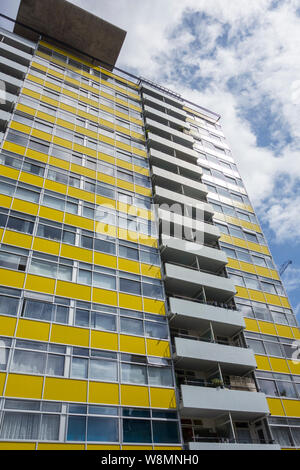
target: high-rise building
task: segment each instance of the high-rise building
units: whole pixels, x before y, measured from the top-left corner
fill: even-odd
[[[22,0],[13,33],[0,29],[0,128],[1,132],[0,183],[0,449],[275,449],[300,447],[300,367],[297,356],[298,325],[221,127],[220,116],[157,84],[122,71],[114,66],[126,32],[62,0]]]

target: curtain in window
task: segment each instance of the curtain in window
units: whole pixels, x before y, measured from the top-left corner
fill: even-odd
[[[40,415],[36,414],[27,413],[23,413],[5,412],[3,422],[1,433],[1,439],[38,439],[38,434],[40,419]]]
[[[48,415],[44,414],[43,416],[42,414],[42,420],[40,434],[40,439],[43,440],[58,440],[59,438],[59,427],[60,419],[59,415]]]
[[[18,372],[22,372],[42,374],[44,373],[46,358],[46,354],[39,352],[35,352],[15,349],[12,366],[12,370]]]

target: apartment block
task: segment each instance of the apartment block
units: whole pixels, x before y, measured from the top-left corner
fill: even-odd
[[[13,33],[0,29],[0,130],[1,134],[0,167],[0,449],[215,450],[219,449],[272,450],[300,447],[300,366],[296,356],[299,328],[253,208],[220,125],[220,116],[153,82],[118,69],[115,64],[126,32],[62,0],[22,0]],[[57,6],[57,16],[48,22],[48,13]],[[79,29],[64,27],[67,21]]]

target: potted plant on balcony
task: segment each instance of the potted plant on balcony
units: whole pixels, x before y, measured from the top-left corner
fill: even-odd
[[[219,378],[213,378],[211,381],[211,382],[213,386],[213,387],[218,388],[223,388],[224,386],[223,381]]]

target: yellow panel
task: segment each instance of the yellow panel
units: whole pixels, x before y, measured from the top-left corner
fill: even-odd
[[[34,240],[33,246],[33,250],[34,250],[55,255],[59,255],[60,248],[60,244],[59,243],[54,241],[36,237]]]
[[[55,280],[50,278],[42,277],[36,275],[28,274],[27,277],[26,281],[25,288],[29,290],[41,292],[45,293],[54,294],[55,286]]]
[[[46,207],[40,206],[39,216],[50,220],[61,222],[63,222],[64,217],[64,213],[55,209],[50,208]]]
[[[25,155],[29,157],[42,162],[47,163],[48,159],[48,154],[45,154],[32,149],[27,148]]]
[[[94,203],[95,201],[95,195],[94,193],[90,193],[86,191],[79,189],[71,187],[68,187],[68,195],[75,198],[80,199],[78,200],[83,200]]]
[[[264,370],[271,371],[271,368],[268,357],[259,355],[255,355],[256,362],[257,364],[257,368],[260,370]]]
[[[7,150],[20,155],[24,155],[25,151],[25,147],[9,142],[5,141],[3,145],[3,149]]]
[[[252,264],[241,261],[240,260],[240,265],[242,270],[248,272],[255,274],[255,268],[253,264],[252,266]]]
[[[227,267],[240,270],[240,265],[239,261],[231,258],[228,258],[228,262]]]
[[[92,263],[93,261],[93,252],[79,247],[76,247],[72,245],[68,245],[62,244],[61,247],[61,251],[60,255],[64,257],[78,260],[87,262],[88,263]]]
[[[53,165],[66,170],[69,170],[70,164],[71,163],[52,156],[50,156],[49,160],[49,164]]]
[[[14,198],[12,206],[12,210],[13,209],[17,211],[27,213],[33,215],[37,215],[39,206],[33,203],[25,201],[22,201],[16,198]]]
[[[45,189],[46,189],[63,194],[65,195],[67,192],[67,186],[63,185],[65,184],[58,183],[54,181],[49,180],[45,180],[45,184],[44,185]]]
[[[129,231],[124,229],[119,228],[118,231],[118,237],[122,239],[127,240],[132,242],[137,243],[139,239],[139,237],[138,233],[133,231]]]
[[[143,386],[125,385],[121,385],[121,404],[128,406],[140,406],[149,407],[149,395],[148,388]]]
[[[89,331],[90,330],[76,327],[53,324],[51,332],[51,342],[63,343],[67,344],[83,346],[89,346]]]
[[[123,271],[131,272],[133,273],[140,274],[140,265],[138,262],[125,259],[121,258],[118,258],[118,269],[122,270]]]
[[[247,289],[243,287],[239,286],[235,286],[235,287],[237,291],[236,296],[242,298],[248,299],[249,297]]]
[[[15,397],[30,398],[41,399],[42,397],[43,377],[19,374],[8,374],[7,378],[7,382],[5,392],[5,396],[10,397]]]
[[[7,230],[4,232],[3,243],[4,243],[17,246],[22,247],[29,249],[31,248],[32,237],[31,236],[20,233]]]
[[[95,382],[89,381],[89,388],[88,403],[114,404],[119,404],[119,384],[105,383]]]
[[[126,294],[119,293],[119,306],[123,308],[127,308],[135,310],[141,310],[143,309],[142,302],[142,298],[137,296]]]
[[[120,446],[116,445],[111,445],[91,444],[87,444],[87,450],[120,450]]]
[[[276,328],[279,336],[287,337],[290,338],[294,338],[292,331],[292,329],[288,326],[280,325],[276,324]]]
[[[289,368],[292,374],[300,375],[300,359],[298,355],[298,360],[287,360]]]
[[[0,269],[0,281],[2,285],[19,288],[22,288],[24,283],[25,275],[24,273],[13,271],[12,270]]]
[[[289,400],[283,399],[282,402],[287,416],[292,417],[300,417],[300,400]]]
[[[262,246],[261,244],[260,249],[261,247],[261,252],[264,254],[269,255],[271,254],[267,246]]]
[[[54,136],[53,139],[53,143],[67,148],[70,149],[72,149],[72,142],[69,141],[65,139]],[[42,119],[44,118],[42,117],[41,117]]]
[[[25,319],[19,319],[16,335],[17,337],[30,339],[44,341],[48,341],[49,339],[50,324],[45,322],[34,321]]]
[[[182,449],[181,447],[175,446],[156,446],[155,445],[154,450],[176,450],[178,451]]]
[[[11,202],[12,202],[12,198],[9,196],[4,195],[0,194],[0,205],[1,207],[10,208]]]
[[[260,331],[258,325],[257,321],[253,319],[251,319],[245,318],[246,330],[251,331],[259,332]]]
[[[147,354],[151,356],[171,357],[170,356],[170,351],[169,342],[167,341],[158,340],[152,339],[148,339],[146,340],[147,346]]]
[[[21,171],[19,180],[26,183],[40,187],[42,187],[44,179],[38,176],[26,173],[27,172],[22,172]]]
[[[94,251],[94,264],[101,265],[99,266],[104,266],[113,268],[117,268],[117,258],[113,256],[109,255]]]
[[[268,278],[272,277],[271,274],[270,270],[266,268],[258,266],[255,266],[256,273],[261,276],[266,277],[270,277]]]
[[[170,389],[158,388],[151,387],[150,389],[151,405],[152,407],[163,408],[176,408],[176,398],[175,391],[174,389]]]
[[[13,442],[9,441],[11,442],[0,442],[0,450],[4,450],[2,451],[9,450],[17,451],[20,450],[31,450],[29,451],[35,450],[35,443],[29,442]]]
[[[152,450],[152,446],[139,446],[123,445],[122,448],[122,450]]]
[[[106,224],[99,222],[95,221],[95,232],[98,233],[114,237],[118,236],[117,235],[117,228],[108,224]]]
[[[142,275],[156,278],[161,279],[161,272],[160,267],[155,266],[147,264],[141,264],[141,273]]]
[[[75,215],[66,213],[65,216],[65,223],[71,225],[93,231],[94,229],[94,223],[92,220]]]
[[[81,300],[85,300],[90,301],[91,297],[91,287],[64,281],[58,280],[57,282],[56,291],[56,295],[61,296],[69,297]]]
[[[281,306],[280,300],[278,296],[277,295],[265,293],[265,298],[267,303],[274,305]]]
[[[285,359],[270,357],[269,358],[269,359],[272,369],[277,372],[289,373],[289,369],[287,363]]]
[[[147,312],[152,313],[156,313],[161,315],[165,315],[165,303],[162,301],[151,299],[145,298],[143,299],[144,303],[144,310]]]
[[[78,380],[59,378],[46,377],[45,382],[43,398],[51,400],[72,401],[87,402],[87,387],[88,383],[82,380]]]
[[[286,308],[291,308],[290,304],[287,298],[285,297],[280,296],[279,298],[281,302],[281,305]]]
[[[271,415],[280,416],[285,416],[284,410],[280,399],[272,398],[267,398],[267,400],[269,408]]]
[[[263,293],[255,290],[249,289],[249,293],[250,299],[256,301],[261,302],[265,302],[265,298]]]
[[[232,242],[233,240],[234,245],[245,248],[247,248],[247,243],[246,241],[236,237],[232,237]]]
[[[271,270],[270,268],[270,273],[272,278],[278,280],[280,280],[279,276],[276,270]]]
[[[296,339],[300,339],[300,329],[295,327],[292,327],[292,329],[294,336]]]
[[[260,329],[261,332],[265,334],[277,335],[277,333],[274,324],[272,323],[261,321],[259,320],[258,322]]]
[[[110,333],[106,332],[91,330],[91,346],[92,348],[96,348],[112,350],[118,350],[118,335],[114,333]]]
[[[113,291],[101,289],[99,288],[93,288],[92,293],[92,300],[95,302],[101,303],[109,305],[117,306],[117,293]]]
[[[14,336],[15,329],[16,325],[16,318],[14,318],[7,316],[0,315],[0,333],[1,335],[10,336]],[[17,314],[17,312],[15,312],[13,313]]]
[[[74,444],[54,443],[43,443],[39,442],[37,448],[39,450],[58,450],[56,451],[62,450],[60,451],[67,450],[71,451],[74,450],[85,450],[85,445],[83,444]]]
[[[0,174],[3,176],[17,180],[19,176],[19,170],[14,169],[3,165],[0,165]]]
[[[0,373],[0,395],[3,395],[4,386],[6,377],[6,373]]]
[[[139,354],[146,354],[145,345],[145,338],[141,338],[133,336],[121,335],[120,336],[120,351]]]

